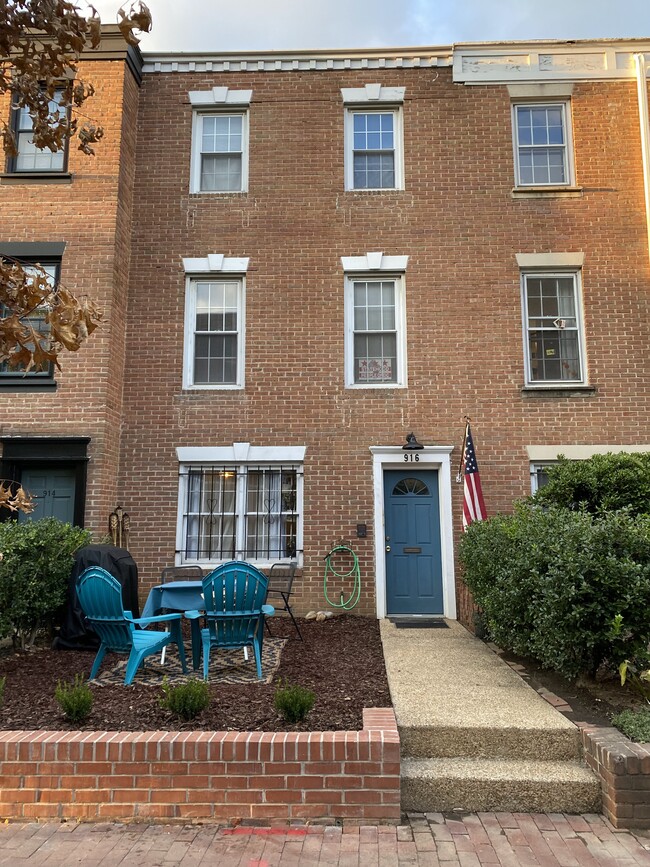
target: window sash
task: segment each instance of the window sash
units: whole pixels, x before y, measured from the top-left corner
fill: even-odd
[[[395,107],[390,109],[378,110],[346,109],[345,141],[345,164],[346,190],[362,190],[403,189],[402,126],[402,117],[400,108]]]
[[[206,278],[190,279],[188,287],[186,330],[185,388],[224,388],[241,387],[243,366],[243,278]]]
[[[54,373],[54,365],[50,362],[40,369],[33,368],[26,372],[23,367],[9,368],[8,362],[1,362],[0,367],[0,378],[4,380],[10,377],[23,379],[27,378],[52,380]],[[45,321],[45,316],[47,312],[47,307],[40,307],[33,311],[27,320],[43,338],[46,342],[49,335],[49,328]],[[51,285],[55,287],[59,278],[59,263],[39,263],[50,279]],[[33,264],[23,262],[22,265],[27,273],[34,273],[36,269]],[[0,307],[0,318],[4,318],[6,307]]]
[[[247,188],[248,111],[230,113],[216,112],[194,112],[194,119],[192,149],[191,192],[224,193],[244,192]]]
[[[215,562],[237,559],[244,559],[256,562],[272,562],[295,559],[299,551],[300,513],[302,470],[301,466],[251,466],[247,465],[201,466],[181,466],[182,516],[182,561]]]
[[[404,287],[402,276],[387,276],[377,279],[349,276],[346,281],[346,386],[371,387],[404,386],[406,382]]]
[[[9,171],[16,173],[29,173],[50,171],[61,172],[66,169],[67,155],[67,143],[61,150],[53,152],[46,148],[37,148],[32,141],[33,121],[26,107],[21,106],[13,110],[13,123],[18,154],[10,160]],[[63,94],[63,89],[56,89],[54,98],[49,101],[50,113],[53,117],[60,110],[60,101]],[[67,116],[67,112],[61,112]]]
[[[571,181],[568,111],[566,103],[543,103],[539,104],[515,104],[513,110],[513,121],[515,144],[517,179],[517,186],[557,186],[568,185]]]
[[[524,274],[522,280],[526,353],[526,381],[530,385],[556,384],[560,385],[579,384],[585,382],[583,342],[578,275],[562,273],[554,274]]]

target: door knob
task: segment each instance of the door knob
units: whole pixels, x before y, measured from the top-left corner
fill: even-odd
[[[386,545],[386,549],[385,547],[386,552],[390,552],[391,548],[390,545]]]

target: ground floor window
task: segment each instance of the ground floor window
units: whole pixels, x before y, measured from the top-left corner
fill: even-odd
[[[201,464],[180,465],[180,502],[182,510],[181,550],[180,557],[183,562],[218,562],[236,559],[265,563],[296,559],[301,552],[302,465],[275,465],[225,464],[220,466]]]
[[[530,464],[531,484],[531,493],[534,494],[548,483],[548,468],[556,465],[558,461],[548,461],[544,462],[536,462]]]

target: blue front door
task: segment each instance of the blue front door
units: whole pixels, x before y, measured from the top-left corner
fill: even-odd
[[[386,573],[386,601],[387,615],[414,615],[419,614],[440,615],[444,613],[442,585],[442,572],[438,480],[438,470],[409,470],[384,471],[384,486]]]
[[[34,498],[34,511],[28,515],[19,512],[18,521],[33,520],[48,517],[54,517],[66,523],[74,523],[75,489],[75,469],[64,468],[58,469],[44,468],[24,469],[21,476],[21,484]]]

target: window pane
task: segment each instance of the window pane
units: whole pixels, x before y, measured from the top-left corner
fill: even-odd
[[[211,156],[203,155],[201,159],[201,191],[221,191],[225,192],[232,191],[237,192],[242,190],[242,156],[239,154],[227,156]]]
[[[238,295],[240,284],[232,281],[226,282],[214,282],[201,282],[193,284],[196,294],[196,318],[195,322],[193,384],[202,385],[237,384],[238,332]],[[226,305],[233,303],[233,309]]]
[[[568,277],[526,278],[526,286],[528,315],[530,372],[532,381],[581,381],[582,375],[578,330],[576,290],[575,279]]]

